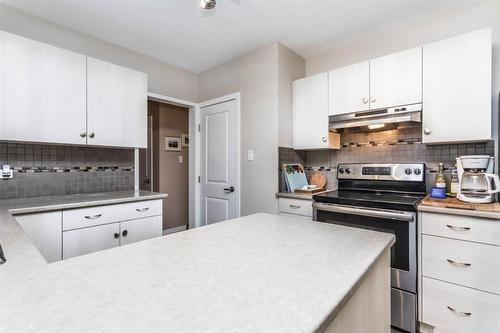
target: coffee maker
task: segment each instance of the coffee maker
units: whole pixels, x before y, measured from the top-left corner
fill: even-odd
[[[459,182],[457,194],[457,199],[471,203],[489,203],[494,201],[493,194],[500,192],[500,180],[498,175],[493,174],[494,158],[486,155],[470,155],[466,156],[461,156],[456,159]]]

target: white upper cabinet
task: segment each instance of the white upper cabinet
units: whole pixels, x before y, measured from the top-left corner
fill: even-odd
[[[337,144],[335,134],[329,132],[328,109],[328,72],[319,74],[300,79],[293,82],[293,143],[294,149],[324,149],[335,148],[331,145]]]
[[[329,72],[329,97],[330,101],[329,106],[329,114],[332,115],[348,113],[366,110],[369,110],[370,87],[369,74],[369,63],[368,61],[333,70]]]
[[[370,109],[384,108],[417,103],[422,102],[422,47],[418,47],[371,60],[370,61]]]
[[[87,64],[87,110],[88,132],[88,144],[104,146],[119,146],[143,148],[147,148],[147,76],[143,73],[88,57]]]
[[[74,144],[86,144],[86,57],[82,55],[2,31],[0,32],[0,140]]]
[[[491,29],[484,29],[426,45],[423,49],[423,108],[424,112],[423,127],[423,143],[436,143],[470,141],[482,141],[491,139],[491,109],[492,45]]]

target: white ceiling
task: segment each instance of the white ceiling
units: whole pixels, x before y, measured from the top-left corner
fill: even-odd
[[[351,36],[387,22],[408,19],[426,19],[433,16],[442,15],[476,4],[482,0],[217,0],[216,10],[212,12],[201,11],[198,0],[0,0],[4,3],[28,13],[169,63],[199,73],[247,52],[275,41],[279,41],[306,59],[324,52]]]

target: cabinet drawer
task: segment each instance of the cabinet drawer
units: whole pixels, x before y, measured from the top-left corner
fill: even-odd
[[[151,216],[160,215],[162,214],[162,200],[148,200],[146,201],[141,201],[121,204],[101,206],[69,210],[63,211],[63,230],[69,230],[105,224],[114,222],[123,221]]]
[[[81,229],[74,230],[63,232],[63,259],[67,259],[73,257],[111,248],[119,246],[120,242],[120,226],[118,222],[110,224]]]
[[[287,198],[279,198],[279,211],[285,213],[293,214],[298,215],[307,216],[312,218],[312,201],[308,200],[304,200]]]
[[[422,233],[426,234],[484,243],[489,244],[500,245],[500,221],[496,220],[487,219],[464,216],[430,213],[422,212]]]
[[[495,295],[456,285],[424,277],[422,282],[423,286],[423,321],[427,324],[434,326],[433,333],[485,333],[500,332],[500,296]]]
[[[422,273],[424,276],[438,279],[494,293],[500,294],[500,247],[432,236],[422,235]]]

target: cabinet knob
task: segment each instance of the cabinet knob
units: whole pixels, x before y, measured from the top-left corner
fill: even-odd
[[[368,98],[363,98],[362,101],[365,105],[366,104],[368,103]]]
[[[424,134],[428,135],[432,132],[431,131],[429,128],[424,128]]]
[[[371,99],[372,104],[373,103],[375,103],[377,99],[374,97]]]
[[[87,134],[85,132],[81,132],[83,133],[80,133],[80,137],[85,138]]]
[[[89,134],[90,139],[91,138],[94,138],[95,136],[95,132],[94,134],[93,132]]]
[[[119,233],[114,233],[114,237],[115,239],[119,238],[120,234],[119,236]]]
[[[124,237],[126,237],[128,233],[128,231],[127,230],[123,230],[122,235]]]
[[[322,142],[327,142],[327,138],[326,137],[322,137]]]

